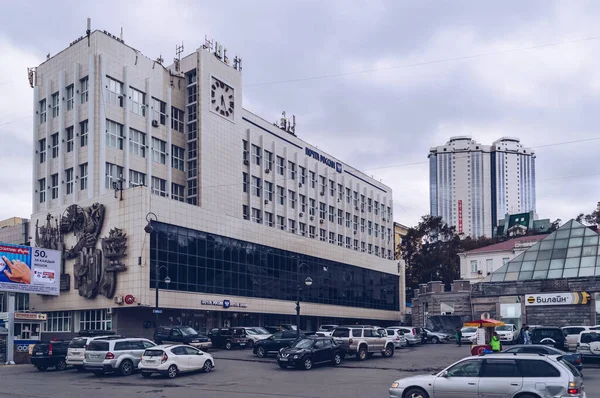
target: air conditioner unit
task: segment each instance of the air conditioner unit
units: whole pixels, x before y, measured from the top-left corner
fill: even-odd
[[[249,161],[247,160],[245,160],[243,161],[244,165],[249,165]]]
[[[271,170],[269,169],[265,169],[265,173],[268,174],[269,174]]]
[[[314,220],[314,216],[310,216],[310,220],[313,221]]]
[[[356,231],[355,231],[353,232],[355,236],[358,232]]]
[[[320,223],[323,224],[324,223],[324,219],[320,219]]]
[[[264,204],[268,204],[269,202],[268,198],[267,200],[266,198],[264,201]]]
[[[321,192],[320,195],[320,196],[324,196],[325,194],[325,192]]]
[[[159,127],[159,123],[158,120],[152,120],[152,126],[155,127]]]
[[[302,187],[304,185],[301,183],[299,183],[299,187]]]
[[[300,212],[299,215],[299,217],[303,217],[304,213]]]
[[[123,302],[123,296],[115,296],[114,299],[114,303],[118,304],[122,304]],[[108,311],[107,312],[111,309],[110,308],[106,310]]]

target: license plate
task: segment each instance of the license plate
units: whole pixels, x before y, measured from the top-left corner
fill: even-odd
[[[246,343],[240,343],[240,346],[245,346]]]
[[[279,360],[282,362],[287,362],[288,360],[288,358],[280,358]]]
[[[197,340],[193,340],[192,343],[198,343],[201,341]]]
[[[98,358],[101,356],[99,355],[90,355],[90,358]]]
[[[156,361],[154,360],[145,360],[145,363],[156,363]]]
[[[43,355],[43,353],[39,352],[37,353],[35,354],[37,355]]]
[[[72,355],[75,356],[79,356],[82,354],[79,352],[73,352]]]

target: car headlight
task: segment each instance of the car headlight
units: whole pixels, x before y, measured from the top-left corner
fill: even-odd
[[[392,382],[391,388],[397,388],[399,387],[399,383],[398,382],[394,382],[393,384]]]
[[[298,355],[294,355],[293,359],[298,359]]]

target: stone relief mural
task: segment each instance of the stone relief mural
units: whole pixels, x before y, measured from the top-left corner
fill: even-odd
[[[46,225],[40,227],[36,221],[36,243],[38,247],[59,250],[63,252],[63,274],[65,261],[74,260],[74,288],[78,290],[80,296],[91,300],[99,294],[111,299],[115,294],[117,279],[116,274],[127,270],[126,266],[122,261],[126,253],[127,236],[120,228],[114,228],[110,230],[108,237],[99,238],[104,223],[105,213],[105,205],[95,203],[85,208],[75,204],[68,207],[58,220],[48,213]],[[74,235],[76,244],[67,249],[63,239],[70,234]],[[101,248],[97,248],[99,239]]]

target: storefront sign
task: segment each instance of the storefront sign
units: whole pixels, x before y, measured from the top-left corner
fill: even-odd
[[[242,303],[232,302],[229,300],[218,301],[210,300],[201,300],[201,304],[203,305],[220,306],[224,308],[228,308],[232,307],[239,308],[247,308],[247,303]]]
[[[330,159],[324,155],[323,155],[318,152],[307,147],[306,146],[305,151],[306,156],[307,156],[311,157],[320,162],[328,166],[333,169],[335,169],[338,173],[342,173],[343,169],[342,168],[342,164],[331,159]]]
[[[0,291],[30,293],[59,296],[60,288],[60,277],[61,255],[60,251],[0,243]]]
[[[47,316],[46,314],[38,313],[29,313],[15,312],[14,317],[15,320],[30,320],[28,321],[34,320],[41,321],[45,321],[47,320]]]
[[[525,295],[526,305],[529,306],[537,306],[560,305],[585,305],[590,303],[590,295],[586,292],[574,292],[572,293],[537,294]]]

